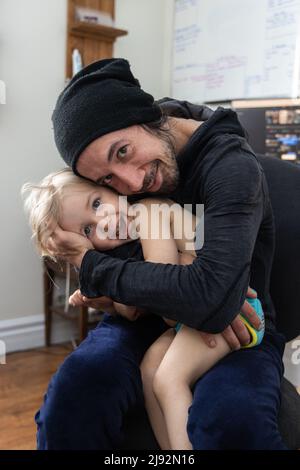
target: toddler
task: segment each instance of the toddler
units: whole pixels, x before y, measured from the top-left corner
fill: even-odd
[[[169,199],[146,198],[132,205],[122,198],[113,190],[75,176],[70,169],[66,168],[44,178],[39,185],[27,184],[23,186],[23,193],[27,193],[25,204],[38,251],[41,255],[56,258],[56,254],[49,250],[48,241],[54,226],[58,225],[65,231],[78,233],[85,237],[90,248],[101,251],[112,250],[116,253],[123,251],[127,256],[151,262],[182,264],[192,263],[196,255],[195,251],[187,248],[194,236],[197,220],[195,216]],[[146,407],[153,430],[161,449],[166,450],[187,450],[192,449],[187,432],[188,409],[192,402],[192,388],[197,380],[227,354],[231,353],[230,348],[221,334],[215,334],[216,348],[208,348],[199,331],[168,319],[164,319],[170,327],[150,347],[142,360],[141,369]],[[257,331],[241,316],[251,335],[250,347],[260,343],[263,337],[263,330]],[[178,234],[178,225],[189,222],[192,228],[192,236],[186,239],[184,227],[181,238],[175,237],[175,227]],[[157,217],[158,212],[152,212],[153,205],[169,207],[169,217]],[[246,298],[252,304],[262,321],[263,313],[259,299]],[[115,310],[122,315],[123,304],[114,303]],[[71,298],[71,302],[75,304],[81,293],[77,291]]]

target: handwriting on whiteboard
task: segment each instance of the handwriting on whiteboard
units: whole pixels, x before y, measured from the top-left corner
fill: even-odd
[[[199,101],[212,101],[238,98],[293,97],[298,96],[300,65],[300,0],[229,0],[175,0],[175,22],[173,48],[173,60],[172,93],[174,97]]]

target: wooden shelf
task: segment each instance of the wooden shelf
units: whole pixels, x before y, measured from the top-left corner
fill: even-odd
[[[96,40],[102,41],[104,40],[112,42],[118,37],[128,35],[127,31],[120,29],[103,25],[85,22],[80,22],[79,21],[71,23],[69,30],[72,35],[83,37],[87,37],[92,38]]]
[[[84,7],[94,9],[109,15],[114,21],[115,15],[115,4],[114,0],[68,0],[67,33],[66,73],[66,78],[71,79],[73,74],[72,63],[72,54],[74,49],[78,49],[82,58],[83,66],[86,66],[96,61],[113,57],[113,48],[115,41],[118,37],[124,36],[128,34],[126,30],[98,24],[81,21],[78,20],[76,14],[76,8]]]

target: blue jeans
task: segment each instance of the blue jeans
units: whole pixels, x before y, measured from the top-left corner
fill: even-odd
[[[86,340],[72,353],[65,360],[51,380],[43,405],[36,415],[38,449],[119,449],[122,443],[122,426],[124,416],[138,405],[143,405],[142,383],[139,368],[139,364],[146,350],[167,327],[161,318],[153,315],[141,318],[134,322],[130,322],[122,318],[105,315],[103,322],[90,332]],[[259,346],[231,353],[223,359],[197,382],[194,389],[194,399],[189,411],[188,428],[189,436],[194,449],[286,449],[278,430],[277,415],[280,403],[280,384],[283,372],[282,357],[284,342],[282,335],[267,332],[263,341]]]

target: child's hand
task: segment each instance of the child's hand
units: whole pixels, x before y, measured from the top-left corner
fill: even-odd
[[[111,314],[111,315],[115,315],[116,313],[113,303],[112,299],[108,297],[103,296],[98,298],[88,298],[82,295],[80,290],[78,288],[69,298],[69,304],[73,306],[80,307],[90,307],[98,310],[107,312]]]
[[[131,321],[135,321],[143,312],[143,310],[133,306],[128,306],[120,303],[114,302],[108,297],[103,296],[98,298],[88,298],[82,295],[78,288],[69,298],[70,305],[78,307],[84,306],[85,307],[90,307],[98,310],[107,312],[113,315],[118,314]]]
[[[83,298],[83,297],[79,289],[77,289],[69,298],[69,303],[72,307],[73,306],[79,307],[84,305]]]

